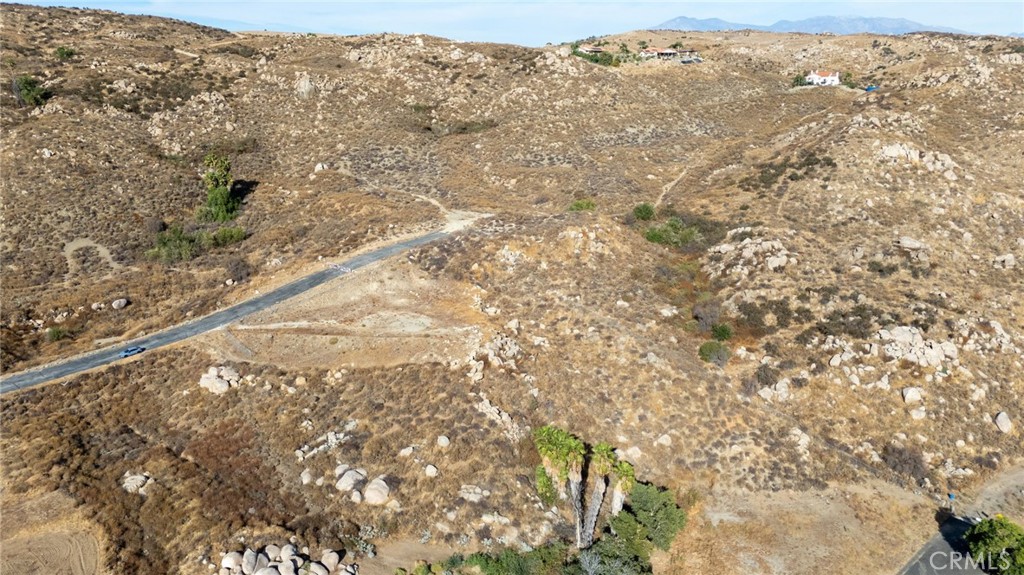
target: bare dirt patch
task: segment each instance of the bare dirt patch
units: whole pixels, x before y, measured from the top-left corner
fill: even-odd
[[[0,501],[3,513],[4,537],[0,545],[0,572],[25,575],[94,575],[98,573],[100,544],[95,534],[98,529],[84,521],[75,510],[72,500],[56,492],[37,497],[14,502],[12,497],[5,495]]]
[[[269,310],[251,316],[223,330],[204,336],[206,342],[228,359],[300,368],[369,367],[388,367],[411,363],[446,363],[465,360],[480,342],[482,313],[472,308],[473,296],[471,288],[448,280],[431,279],[425,272],[408,266],[386,264],[356,271]]]

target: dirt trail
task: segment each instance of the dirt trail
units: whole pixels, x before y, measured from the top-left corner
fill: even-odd
[[[123,266],[114,260],[108,248],[88,238],[77,238],[64,245],[63,250],[63,254],[67,261],[69,271],[69,275],[75,275],[79,270],[79,266],[75,261],[73,254],[76,250],[85,247],[95,247],[100,255],[110,266],[115,271]]]
[[[1024,518],[1024,464],[1019,464],[995,476],[982,487],[976,495],[967,502],[967,509],[969,513],[977,513],[984,512],[990,515],[1001,513],[1020,519]]]

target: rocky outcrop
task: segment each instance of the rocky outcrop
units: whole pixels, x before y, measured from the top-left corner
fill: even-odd
[[[241,551],[234,551],[223,554],[218,575],[358,575],[359,567],[356,563],[346,564],[341,561],[345,554],[344,550],[323,549],[320,560],[313,560],[308,548],[298,549],[292,544],[279,545],[270,544],[259,550],[247,548]],[[215,565],[211,564],[209,568],[213,569]]]
[[[923,367],[940,367],[945,362],[953,362],[957,360],[959,352],[956,345],[950,341],[939,342],[931,340],[925,340],[918,328],[910,326],[898,326],[888,330],[884,329],[877,332],[877,337],[884,342],[882,348],[882,353],[892,361],[905,360]]]
[[[227,392],[230,388],[237,387],[241,379],[239,373],[234,368],[222,366],[218,367],[214,366],[209,368],[201,377],[199,381],[199,386],[214,394],[219,395]]]

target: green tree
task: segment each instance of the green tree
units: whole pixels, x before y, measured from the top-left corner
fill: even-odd
[[[856,89],[858,87],[854,81],[852,73],[848,72],[843,72],[841,76],[841,83],[845,86]]]
[[[603,503],[608,484],[608,477],[616,462],[616,456],[612,447],[606,443],[599,443],[592,448],[589,459],[588,474],[591,480],[591,488],[587,498],[588,502],[584,519],[581,548],[587,548],[592,545],[598,517]]]
[[[230,160],[223,156],[209,154],[204,159],[204,164],[207,169],[203,177],[207,187],[207,202],[200,210],[198,215],[200,220],[222,222],[229,221],[235,218],[240,205],[240,200],[232,193],[233,183]]]
[[[21,104],[32,106],[42,105],[50,96],[49,92],[44,89],[38,80],[29,75],[22,75],[15,80],[13,86],[16,97]]]
[[[588,453],[585,444],[573,435],[559,428],[548,425],[535,430],[533,434],[536,447],[540,455],[544,472],[555,482],[555,486],[562,497],[568,499],[574,517],[577,547],[583,549],[591,546],[601,503],[591,501],[591,506],[596,505],[596,510],[591,510],[594,516],[591,522],[584,514],[584,499],[582,480],[584,465],[589,462],[588,472],[595,481],[590,497],[599,497],[602,501],[607,484],[607,474],[613,469],[615,457],[611,447],[601,443]],[[538,490],[542,483],[538,482]]]
[[[806,74],[798,74],[793,77],[792,82],[792,86],[795,87],[805,86],[809,84],[806,78]]]
[[[629,463],[621,460],[616,462],[613,468],[612,498],[610,506],[610,511],[612,516],[618,515],[623,509],[627,493],[631,492],[635,484],[635,472],[633,466]]]
[[[1024,530],[1018,525],[1001,515],[997,515],[993,518],[986,519],[972,526],[964,535],[972,557],[976,560],[984,562],[1001,575],[1024,575]]]
[[[652,485],[637,483],[630,496],[630,507],[638,522],[645,527],[652,543],[657,547],[664,550],[668,550],[677,533],[685,526],[687,519],[686,512],[677,506],[672,493]]]

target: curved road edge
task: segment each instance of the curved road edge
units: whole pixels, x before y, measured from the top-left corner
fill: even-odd
[[[148,351],[172,344],[227,325],[255,312],[263,310],[343,275],[348,272],[388,258],[404,251],[430,243],[449,235],[450,230],[433,232],[395,243],[354,257],[334,267],[315,272],[270,291],[185,324],[180,324],[149,335],[85,354],[62,362],[30,369],[0,378],[0,395],[20,390],[109,364],[120,359],[118,355],[124,348],[134,346],[144,347]]]

